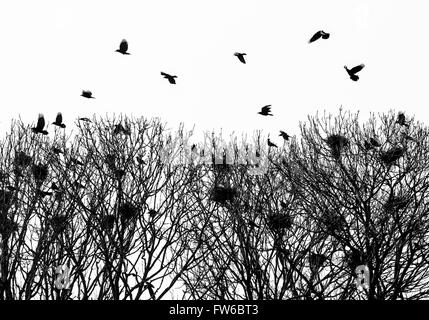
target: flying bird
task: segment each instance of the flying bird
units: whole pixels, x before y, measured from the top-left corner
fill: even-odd
[[[257,113],[260,114],[264,116],[268,116],[268,115],[272,116],[274,115],[270,114],[271,110],[271,105],[267,105],[263,107],[262,107],[260,112]]]
[[[60,112],[58,112],[56,118],[55,122],[51,123],[54,125],[58,126],[62,128],[64,128],[67,126],[61,121],[63,121],[62,118],[62,113]]]
[[[247,64],[246,63],[244,56],[248,54],[244,53],[235,52],[234,55],[235,56],[239,59],[239,61],[243,63],[243,64]]]
[[[277,145],[270,141],[269,137],[267,140],[269,148],[270,147],[276,147],[277,149]]]
[[[83,90],[81,96],[89,99],[94,99],[96,98],[92,96],[92,92],[87,90]]]
[[[324,39],[328,39],[330,36],[330,34],[325,32],[322,30],[321,30],[317,32],[311,37],[311,39],[307,42],[311,43],[321,38]]]
[[[44,131],[45,121],[43,114],[39,114],[38,119],[38,121],[36,127],[31,128],[34,133],[40,133],[44,135],[47,135],[48,133],[45,129]]]
[[[281,130],[280,131],[280,135],[278,136],[282,136],[286,141],[289,140],[290,136],[285,132]]]
[[[344,66],[347,72],[350,77],[351,80],[356,81],[359,79],[359,78],[360,77],[355,74],[359,72],[366,66],[364,64],[360,64],[360,65],[354,67],[350,69],[349,70],[347,66]]]
[[[128,55],[131,54],[127,52],[128,50],[128,42],[124,39],[123,39],[120,44],[120,48],[115,51],[118,52],[124,55]]]
[[[168,79],[168,81],[172,84],[176,84],[175,78],[177,78],[177,76],[175,75],[171,75],[164,72],[161,72],[161,74],[164,78]]]

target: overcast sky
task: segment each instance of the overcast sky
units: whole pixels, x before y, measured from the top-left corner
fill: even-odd
[[[403,110],[425,122],[428,115],[427,75],[429,70],[428,2],[423,0],[398,1],[392,0],[353,1],[339,0],[276,1],[188,0],[126,1],[90,0],[3,0],[0,5],[0,103],[2,114],[0,126],[3,135],[12,118],[20,116],[25,122],[34,123],[39,112],[43,112],[48,122],[52,122],[58,110],[63,113],[65,123],[70,125],[77,116],[122,112],[136,116],[159,117],[173,126],[183,121],[189,129],[195,124],[198,131],[222,128],[226,131],[250,132],[258,128],[277,136],[279,128],[293,134],[298,134],[298,123],[317,111],[329,110],[336,113],[341,105],[346,109],[359,110],[365,117],[370,111],[383,112],[390,109]],[[350,81],[344,69],[344,64],[351,67],[362,63],[366,64],[358,82]],[[308,39],[320,29],[332,34],[330,38],[309,44]],[[123,38],[128,40],[130,56],[125,56],[115,52]],[[272,104],[273,117],[262,117],[257,113],[264,104]],[[177,75],[177,85],[171,85],[159,75],[161,71]],[[82,89],[91,90],[96,98],[90,100],[79,97]],[[233,54],[237,51],[246,53],[247,64],[241,64]]]

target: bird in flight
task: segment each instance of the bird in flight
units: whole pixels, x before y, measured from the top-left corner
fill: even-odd
[[[235,56],[239,59],[239,61],[243,63],[244,64],[246,64],[246,62],[244,58],[245,54],[246,55],[248,54],[244,53],[235,52],[234,55]]]
[[[364,64],[360,64],[360,65],[354,67],[350,69],[349,70],[347,66],[344,66],[347,72],[350,77],[351,80],[356,81],[359,79],[359,78],[360,77],[355,74],[359,72],[366,66]]]
[[[129,55],[131,54],[127,52],[128,50],[128,42],[124,39],[123,39],[120,44],[120,48],[115,51],[118,52],[124,55]]]
[[[89,99],[91,98],[94,99],[96,98],[92,96],[92,92],[87,90],[83,90],[81,96]]]
[[[328,39],[330,36],[330,34],[325,32],[322,30],[321,30],[317,32],[311,37],[311,39],[307,42],[311,43],[321,38],[324,39]]]
[[[269,147],[273,147],[277,148],[277,145],[270,141],[269,137],[267,140],[268,144]]]
[[[398,115],[397,119],[395,123],[398,123],[399,125],[408,127],[410,125],[406,123],[405,117],[404,113],[400,112]]]
[[[171,75],[164,72],[161,72],[161,74],[164,78],[168,79],[168,81],[172,84],[176,84],[175,78],[177,78],[177,76],[175,75]]]
[[[64,128],[67,126],[61,121],[63,121],[62,118],[62,113],[60,112],[58,112],[56,118],[55,122],[51,123],[54,125],[58,126],[62,128]]]
[[[257,113],[260,114],[264,116],[268,116],[268,115],[272,116],[274,115],[270,114],[271,110],[271,105],[267,105],[263,107],[262,107],[260,112]]]
[[[289,140],[290,136],[285,132],[281,130],[280,131],[280,135],[278,136],[282,136],[286,141]]]
[[[45,121],[43,114],[39,114],[38,119],[38,121],[36,127],[31,128],[34,133],[40,133],[44,135],[47,135],[48,133],[45,129],[44,131]]]

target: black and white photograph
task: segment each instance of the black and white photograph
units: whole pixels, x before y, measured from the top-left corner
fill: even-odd
[[[0,300],[91,300],[165,302],[162,313],[170,319],[180,315],[190,318],[229,316],[263,317],[263,302],[280,300],[286,309],[289,301],[358,301],[427,300],[429,296],[429,99],[427,86],[429,70],[429,2],[421,0],[307,0],[301,1],[257,0],[120,0],[15,0],[0,3]]]

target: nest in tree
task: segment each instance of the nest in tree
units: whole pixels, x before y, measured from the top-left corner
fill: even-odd
[[[18,231],[19,229],[19,225],[15,222],[8,218],[7,217],[6,215],[0,215],[0,235],[1,233],[3,239],[8,237],[11,234]]]
[[[109,230],[113,229],[115,220],[115,216],[113,215],[107,215],[103,217],[101,223],[101,228],[104,230]]]
[[[118,207],[118,212],[122,219],[128,220],[132,218],[137,215],[138,211],[137,207],[136,207],[132,204],[128,202],[127,202]]]
[[[65,216],[59,215],[60,216],[55,216],[50,219],[50,224],[54,232],[54,233],[58,234],[64,232],[67,227],[67,219]]]
[[[5,190],[0,190],[0,209],[3,210],[8,210],[12,203],[12,192]]]
[[[25,167],[26,167],[30,165],[32,161],[32,157],[26,154],[25,152],[21,151],[15,154],[14,162],[16,166]]]
[[[34,165],[33,168],[33,175],[36,181],[37,180],[38,182],[42,182],[47,178],[48,174],[48,169],[47,165],[42,165],[38,164],[40,165]]]
[[[394,147],[384,152],[381,152],[380,154],[380,160],[386,164],[392,164],[404,155],[406,151],[406,148],[397,146]]]
[[[309,257],[310,270],[311,268],[312,272],[316,272],[323,266],[324,262],[328,259],[325,255],[316,253],[311,253]]]
[[[329,214],[324,215],[322,219],[328,231],[332,233],[342,230],[346,225],[346,221],[344,217],[340,215],[332,213],[327,213]]]
[[[392,212],[400,210],[406,208],[406,206],[410,203],[410,199],[406,197],[402,196],[390,196],[385,205],[384,204],[384,209],[388,212]]]
[[[338,134],[334,134],[329,136],[326,141],[331,150],[332,154],[335,158],[339,158],[339,157],[341,153],[345,148],[349,146],[349,141],[347,138],[343,136]]]
[[[344,259],[346,263],[352,271],[353,272],[354,272],[357,266],[366,264],[366,259],[365,255],[360,252],[359,250],[354,249],[351,251],[349,251],[345,253],[345,255]]]
[[[284,214],[273,214],[268,216],[268,226],[273,230],[289,229],[291,228],[293,223],[293,219],[290,215]]]
[[[237,190],[235,188],[231,188],[215,186],[212,191],[212,193],[210,199],[216,202],[218,202],[222,203],[226,201],[230,201],[234,199],[234,198],[237,194]]]

